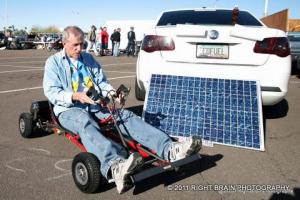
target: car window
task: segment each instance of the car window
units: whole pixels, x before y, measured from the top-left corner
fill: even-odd
[[[232,11],[230,10],[220,10],[208,11],[186,10],[182,10],[178,11],[172,11],[163,13],[157,24],[157,26],[164,26],[181,24],[202,25],[232,25]],[[241,25],[256,26],[262,26],[262,24],[254,17],[248,12],[244,11],[239,11],[239,14],[237,23]]]
[[[291,41],[300,41],[300,34],[298,35],[288,35],[288,39]]]

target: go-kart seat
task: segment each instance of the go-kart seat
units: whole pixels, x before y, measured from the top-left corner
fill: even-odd
[[[53,110],[53,106],[55,106],[49,101],[48,100],[49,106],[49,107],[51,118],[55,126],[63,132],[66,132],[72,135],[73,136],[80,136],[67,129],[60,124],[58,119]]]
[[[48,101],[49,103],[49,108],[51,116],[52,121],[54,124],[54,128],[58,129],[53,131],[57,131],[58,134],[62,133],[73,143],[80,149],[81,149],[81,151],[85,152],[87,151],[83,144],[82,145],[81,140],[79,134],[76,134],[62,126],[59,122],[57,117],[55,115],[53,109],[53,104],[50,104],[52,103]]]

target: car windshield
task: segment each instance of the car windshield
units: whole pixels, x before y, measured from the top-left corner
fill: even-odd
[[[164,26],[181,24],[202,25],[232,25],[232,10],[212,10],[214,11],[208,10],[200,10],[181,10],[179,11],[172,11],[163,13],[163,14],[158,22],[157,26]],[[237,24],[241,25],[254,26],[262,26],[262,24],[253,16],[248,12],[244,11],[239,11],[238,20],[237,19]]]
[[[288,39],[291,41],[295,41],[300,42],[300,33],[298,34],[292,35],[288,35]]]

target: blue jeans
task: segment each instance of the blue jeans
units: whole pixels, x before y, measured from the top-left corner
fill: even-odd
[[[88,45],[86,50],[88,53],[91,48],[92,48],[95,54],[98,55],[99,53],[96,48],[97,48],[96,45],[96,43],[91,41],[88,41]]]
[[[116,160],[123,159],[128,157],[127,152],[121,145],[103,136],[96,120],[98,119],[105,118],[109,115],[108,111],[104,109],[97,113],[92,113],[80,108],[74,107],[61,113],[58,118],[61,125],[65,128],[80,136],[81,140],[87,151],[95,155],[99,159],[101,164],[100,171],[104,177],[108,178],[108,173],[112,163]],[[117,122],[121,122],[120,128],[123,135],[129,136],[141,144],[155,151],[160,158],[167,159],[168,157],[169,146],[172,141],[168,135],[156,128],[144,122],[140,117],[125,109],[120,111],[121,120],[119,117]]]
[[[134,41],[130,41],[128,42],[127,51],[127,56],[131,55],[134,56],[135,50],[135,42]]]
[[[113,56],[119,56],[119,52],[120,42],[114,42],[113,52]]]

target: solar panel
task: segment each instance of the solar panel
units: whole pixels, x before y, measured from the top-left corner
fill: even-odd
[[[175,136],[182,136],[199,135],[204,141],[208,141],[214,144],[221,144],[238,147],[259,150],[264,150],[264,145],[262,115],[259,81],[218,79],[214,78],[190,77],[153,74],[151,78],[149,90],[147,94],[144,109],[143,117],[145,121],[160,129],[170,135]]]

